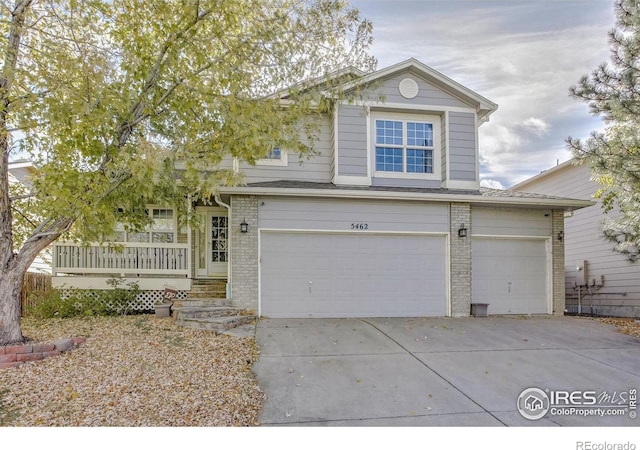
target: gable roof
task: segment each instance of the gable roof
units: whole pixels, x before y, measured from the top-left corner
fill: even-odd
[[[371,83],[378,80],[396,75],[401,72],[409,70],[437,87],[471,105],[475,106],[479,119],[486,121],[492,113],[498,109],[498,105],[477,93],[414,58],[410,59],[365,75],[353,81],[347,83],[341,88],[348,90],[360,85]]]
[[[537,181],[557,172],[563,170],[568,167],[573,166],[579,165],[579,162],[574,158],[568,160],[549,169],[544,170],[537,174],[525,180],[510,187],[509,189],[514,190],[519,190],[533,182]]]
[[[326,76],[307,81],[286,89],[280,90],[271,97],[286,100],[291,89],[296,88],[321,86],[329,80],[338,80],[344,77],[345,81],[339,88],[343,91],[349,91],[359,86],[371,83],[397,74],[406,71],[410,71],[437,87],[466,103],[475,107],[480,121],[488,121],[490,115],[498,109],[498,105],[477,93],[414,58],[410,59],[367,74],[354,67],[348,67],[334,72]],[[329,92],[324,91],[324,95],[329,96]]]
[[[273,94],[266,97],[269,98],[278,98],[282,100],[289,99],[290,91],[294,89],[300,89],[304,90],[322,86],[326,84],[329,81],[335,81],[344,78],[345,81],[363,77],[366,73],[352,66],[351,66],[334,71],[324,76],[301,81],[301,82],[277,91]]]

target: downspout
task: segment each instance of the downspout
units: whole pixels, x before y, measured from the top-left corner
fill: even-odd
[[[228,226],[229,233],[228,237],[228,258],[227,265],[228,263],[226,290],[225,295],[226,299],[231,299],[231,280],[232,282],[231,261],[232,257],[231,250],[231,237],[230,235],[231,231],[231,227]],[[231,218],[231,207],[227,204],[222,201],[218,192],[214,196],[215,203],[228,210],[228,225],[229,225]]]
[[[215,194],[214,199],[217,204],[225,208],[229,211],[230,211],[231,207],[227,204],[221,201],[219,194]]]

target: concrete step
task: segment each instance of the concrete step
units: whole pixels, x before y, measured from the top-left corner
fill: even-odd
[[[237,308],[225,306],[192,306],[184,307],[184,306],[173,310],[177,318],[214,318],[238,315],[239,312]]]
[[[210,298],[225,298],[226,296],[226,290],[221,291],[217,291],[213,290],[215,291],[200,291],[196,292],[190,291],[187,296],[189,298],[195,299]]]
[[[223,288],[227,285],[226,281],[222,282],[208,283],[201,284],[203,283],[197,283],[193,280],[191,285],[192,289],[198,289],[219,288]]]
[[[196,299],[207,298],[225,298],[227,294],[226,281],[216,280],[203,280],[207,282],[204,284],[192,284],[191,289],[188,294],[188,298]]]
[[[192,299],[188,298],[184,300],[178,300],[173,303],[173,309],[174,311],[184,307],[232,307],[231,299],[224,299],[209,297],[204,297],[202,298]]]
[[[226,279],[193,279],[191,285],[192,283],[192,287],[199,286],[224,286],[228,283]]]
[[[181,318],[176,320],[177,325],[183,327],[191,329],[206,330],[212,331],[218,334],[223,334],[221,333],[236,335],[238,334],[231,331],[238,327],[244,327],[256,321],[256,316],[250,315],[235,315],[230,316],[211,318]],[[247,327],[243,331],[244,332],[248,331]]]
[[[225,292],[226,290],[226,286],[193,286],[189,292],[191,293],[210,292]]]

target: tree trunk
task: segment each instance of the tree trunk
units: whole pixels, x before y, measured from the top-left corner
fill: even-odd
[[[0,274],[0,345],[5,345],[13,343],[20,343],[23,339],[20,323],[21,309],[21,295],[24,273],[22,269],[13,263],[8,270],[3,270]]]
[[[12,9],[8,36],[3,55],[4,59],[0,75],[0,153],[0,216],[0,345],[17,342],[21,342],[23,338],[20,326],[21,306],[21,294],[23,278],[28,266],[26,257],[17,258],[14,254],[11,203],[9,192],[8,169],[9,141],[9,134],[7,118],[11,92],[14,81],[26,13],[31,6],[32,0],[18,0]]]

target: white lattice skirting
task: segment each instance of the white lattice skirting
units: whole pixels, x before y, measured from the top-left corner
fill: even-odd
[[[139,311],[153,311],[155,303],[163,300],[164,290],[150,290],[148,291],[142,291],[137,295],[135,304],[130,306],[132,310]],[[188,293],[188,291],[177,291],[176,300],[186,300]],[[62,289],[61,292],[63,297],[69,297],[76,289]]]

